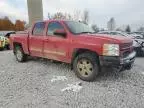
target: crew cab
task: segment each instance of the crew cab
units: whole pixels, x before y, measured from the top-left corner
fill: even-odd
[[[26,61],[27,57],[28,56],[32,56],[45,58],[63,62],[71,64],[72,68],[78,77],[83,80],[88,81],[93,81],[101,70],[102,67],[107,66],[127,69],[131,69],[132,66],[134,62],[136,53],[134,51],[132,46],[133,42],[130,38],[118,36],[112,36],[101,34],[95,34],[93,30],[87,25],[80,22],[73,21],[59,20],[50,20],[46,21],[34,22],[30,30],[15,34],[11,37],[11,47],[17,60],[17,61],[22,62]]]

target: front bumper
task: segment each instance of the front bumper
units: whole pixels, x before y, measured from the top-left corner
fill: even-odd
[[[133,52],[128,55],[128,56],[124,58],[121,57],[117,57],[113,56],[115,57],[111,56],[100,56],[99,58],[101,67],[102,66],[107,66],[118,67],[122,66],[125,67],[133,64],[135,60],[136,54],[136,53],[134,50]]]

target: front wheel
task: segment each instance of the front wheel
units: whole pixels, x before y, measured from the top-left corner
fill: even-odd
[[[21,46],[16,46],[15,49],[15,56],[18,62],[22,62],[26,61],[27,57],[26,53],[25,55]]]
[[[85,53],[78,55],[75,59],[73,64],[73,68],[76,73],[77,76],[81,79],[85,81],[94,81],[97,75],[98,75],[99,69],[99,63],[98,58],[95,54],[91,53]]]

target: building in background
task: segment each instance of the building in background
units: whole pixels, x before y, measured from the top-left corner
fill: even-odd
[[[111,30],[115,30],[116,26],[116,23],[114,18],[112,18],[108,21],[107,26],[108,30],[113,31]]]
[[[29,25],[31,25],[34,21],[38,21],[43,20],[43,9],[42,0],[27,0],[28,10],[29,21]]]

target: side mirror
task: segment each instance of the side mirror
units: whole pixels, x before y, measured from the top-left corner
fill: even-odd
[[[61,29],[58,29],[54,31],[54,35],[58,35],[64,37],[66,37],[66,34],[65,30]]]

